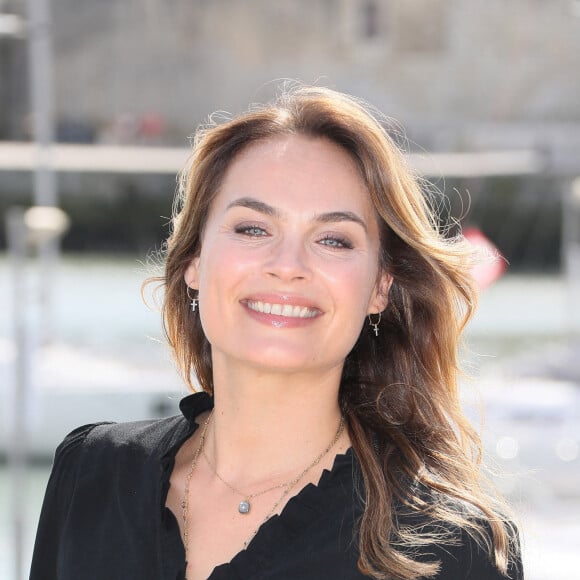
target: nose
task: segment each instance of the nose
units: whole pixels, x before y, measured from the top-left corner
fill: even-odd
[[[295,238],[287,236],[272,247],[269,255],[264,265],[264,270],[267,275],[278,278],[285,281],[300,280],[308,278],[310,271],[310,267],[308,261],[307,251],[302,240],[298,237]]]

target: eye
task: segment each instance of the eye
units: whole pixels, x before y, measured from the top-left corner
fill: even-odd
[[[326,235],[318,242],[321,244],[332,248],[345,249],[352,249],[353,247],[349,240],[345,238],[339,236],[333,235]]]
[[[264,228],[254,224],[245,224],[243,225],[235,226],[234,230],[236,234],[241,234],[250,237],[263,237],[269,235]]]

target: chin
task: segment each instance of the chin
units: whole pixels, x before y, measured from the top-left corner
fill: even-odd
[[[260,357],[255,357],[248,362],[258,368],[262,368],[266,371],[274,371],[284,373],[288,373],[301,372],[307,370],[314,365],[311,357],[308,357],[305,352],[302,356],[297,354],[292,356],[287,352],[263,352]]]
[[[308,351],[303,350],[291,352],[287,349],[283,350],[279,350],[274,348],[268,348],[261,352],[259,356],[252,357],[248,362],[253,366],[266,372],[285,374],[308,373],[323,373],[333,368],[343,365],[344,359],[329,360],[326,356],[324,359],[318,358],[313,353],[312,348]]]

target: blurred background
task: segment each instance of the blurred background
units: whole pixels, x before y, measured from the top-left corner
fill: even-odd
[[[76,425],[99,420],[128,420],[174,414],[184,391],[164,343],[158,311],[142,303],[140,283],[157,272],[163,241],[167,234],[177,173],[188,156],[189,138],[214,110],[234,114],[274,96],[283,78],[328,86],[361,97],[398,122],[395,138],[405,148],[414,167],[431,182],[430,195],[441,209],[443,223],[460,219],[474,241],[496,248],[506,259],[481,269],[481,308],[467,332],[465,364],[471,377],[461,384],[467,410],[482,432],[488,462],[499,472],[494,481],[514,506],[524,528],[524,555],[528,580],[569,580],[577,576],[580,541],[580,63],[580,0],[111,0],[0,0],[0,369],[0,580],[20,580],[26,575],[40,506],[55,446]]]

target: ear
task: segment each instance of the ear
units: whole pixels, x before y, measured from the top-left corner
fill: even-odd
[[[388,304],[388,294],[394,278],[388,272],[383,272],[379,277],[372,294],[368,307],[367,314],[375,314],[384,311]]]
[[[184,279],[186,283],[190,288],[195,289],[199,289],[199,264],[200,260],[199,256],[192,259],[186,269],[184,273]]]

